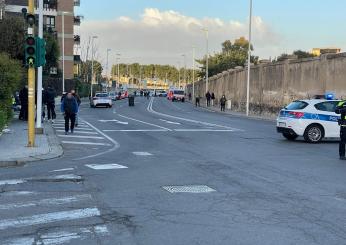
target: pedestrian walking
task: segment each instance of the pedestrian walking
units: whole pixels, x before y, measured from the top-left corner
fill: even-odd
[[[76,127],[78,127],[78,121],[79,123],[78,115],[79,109],[81,102],[80,96],[77,94],[75,90],[71,90],[72,95],[73,95],[77,102],[78,106],[78,112],[76,113],[75,126]]]
[[[206,93],[207,106],[210,107],[211,99],[211,95],[209,91]]]
[[[338,121],[338,123],[340,127],[340,133],[339,152],[340,160],[346,160],[345,154],[346,136],[346,100],[339,102],[339,104],[337,105],[335,113],[340,114],[342,115]]]
[[[195,103],[196,107],[199,107],[200,105],[200,98],[198,95],[195,99]]]
[[[20,90],[19,96],[21,107],[20,113],[19,115],[19,119],[22,120],[27,121],[28,119],[28,87],[26,84],[22,90]]]
[[[65,134],[67,135],[69,131],[72,133],[74,132],[75,123],[76,115],[78,112],[78,105],[77,101],[73,95],[71,94],[73,93],[68,93],[61,104],[61,110],[64,116],[65,122]],[[71,125],[70,123],[71,121]]]
[[[190,102],[192,98],[192,94],[190,93],[188,94],[189,100]]]
[[[212,106],[214,106],[215,96],[214,92],[212,92],[211,97],[211,102]]]
[[[54,89],[50,86],[49,85],[45,93],[46,100],[47,104],[47,108],[48,120],[52,123],[54,123],[54,121],[56,118],[55,105],[55,101],[56,93]]]
[[[221,111],[225,111],[225,108],[227,100],[225,96],[226,95],[223,95],[220,100]]]

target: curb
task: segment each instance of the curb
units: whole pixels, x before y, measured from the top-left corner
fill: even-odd
[[[264,117],[252,115],[247,116],[244,114],[234,112],[226,109],[226,111],[225,112],[221,112],[220,110],[215,109],[212,107],[207,107],[203,105],[199,106],[198,108],[204,109],[202,110],[210,111],[225,115],[229,115],[235,117],[248,119],[265,121],[272,122],[276,122],[276,119],[267,117]],[[186,101],[189,103],[193,105],[194,107],[194,103],[191,101]]]
[[[23,158],[12,160],[0,161],[0,168],[11,167],[19,167],[23,166],[27,163],[35,162],[37,161],[48,160],[57,158],[61,157],[64,153],[63,149],[51,125],[50,125],[46,123],[44,125],[45,135],[47,136],[48,140],[49,147],[49,151],[48,153],[34,156],[31,156]]]

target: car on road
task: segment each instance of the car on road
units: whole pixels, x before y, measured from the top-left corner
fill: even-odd
[[[282,134],[287,140],[294,140],[300,136],[303,136],[306,142],[313,143],[318,143],[324,138],[338,138],[340,129],[338,125],[338,119],[340,119],[340,115],[336,114],[335,110],[340,100],[312,99],[314,100],[300,100],[294,101],[280,111],[277,121],[277,132]]]
[[[111,108],[112,106],[112,100],[108,93],[104,92],[100,93],[96,93],[95,95],[90,102],[90,107],[94,107],[93,108],[100,106],[103,106]]]
[[[184,90],[178,89],[173,89],[169,91],[167,98],[172,101],[172,102],[177,101],[185,102],[185,94]]]
[[[115,92],[109,92],[108,95],[112,100],[112,101],[116,101],[117,99],[117,93]]]
[[[167,97],[167,92],[163,90],[158,90],[157,92],[156,90],[156,95],[159,97]]]

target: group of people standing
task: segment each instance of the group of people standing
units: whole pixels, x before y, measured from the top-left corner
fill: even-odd
[[[214,92],[211,93],[208,91],[205,96],[207,104],[207,107],[214,106],[216,98]],[[226,95],[222,95],[222,96],[219,101],[220,106],[221,110],[221,111],[225,111],[226,104],[227,100],[225,96]],[[196,107],[200,106],[200,98],[198,95],[195,99],[196,105]]]

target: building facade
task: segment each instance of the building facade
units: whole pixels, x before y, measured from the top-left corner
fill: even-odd
[[[316,56],[319,56],[323,54],[336,54],[341,53],[341,48],[313,48],[311,53]]]
[[[65,65],[64,74],[66,79],[71,79],[78,75],[80,63],[80,55],[74,51],[78,50],[80,43],[80,36],[78,33],[76,26],[79,26],[81,22],[81,16],[75,16],[75,7],[80,6],[80,0],[44,0],[44,10],[43,15],[44,31],[54,33],[59,43],[60,51],[60,56],[59,67],[62,71],[62,67],[63,53],[64,55]],[[28,0],[4,0],[5,8],[5,14],[9,13],[14,14],[21,14],[23,8],[27,8],[28,4]],[[35,0],[35,13],[38,14],[38,0]],[[56,74],[58,69],[53,67],[50,71],[51,74]],[[64,28],[62,27],[64,22]]]

